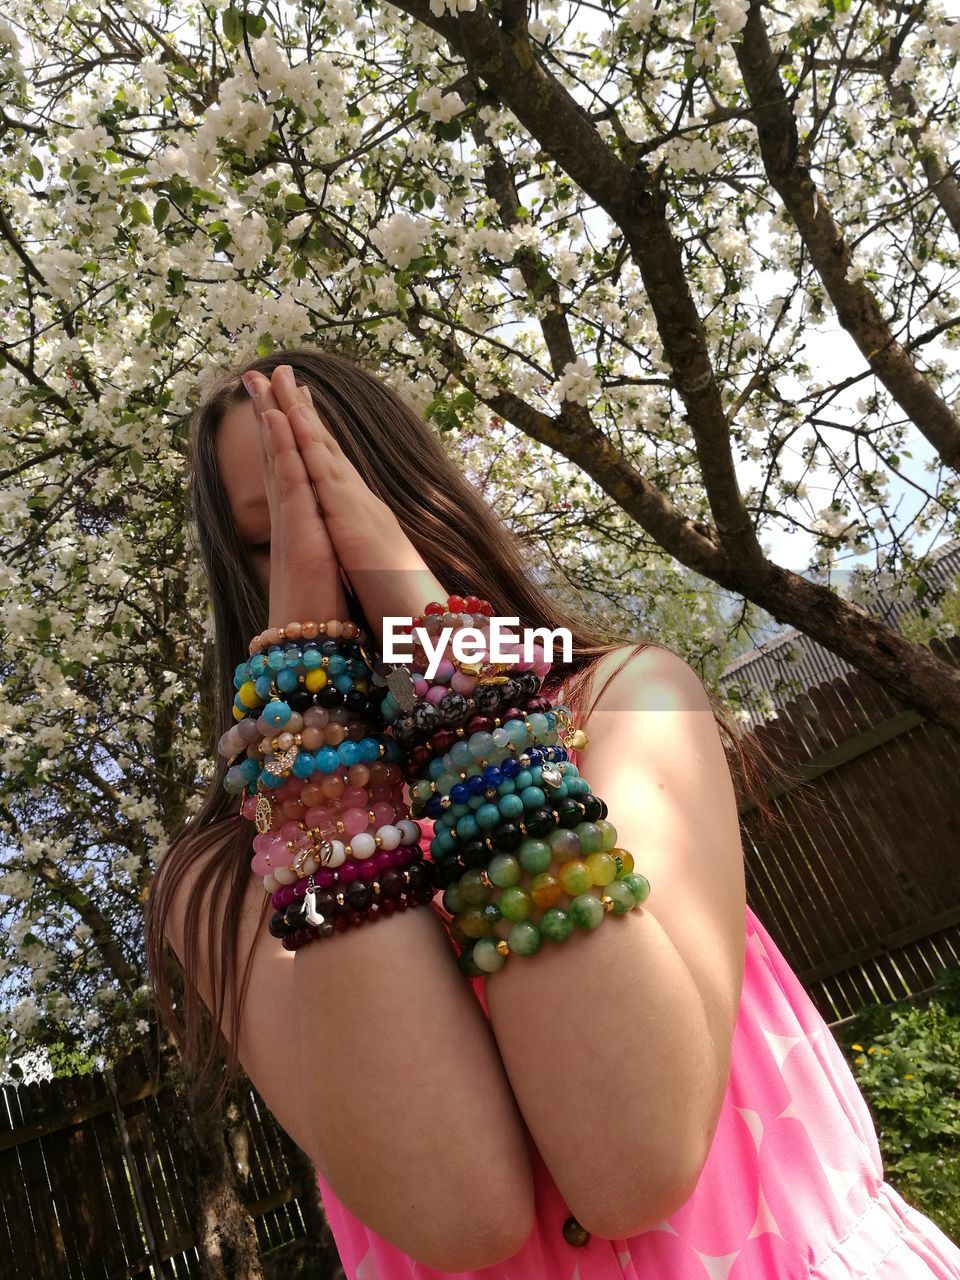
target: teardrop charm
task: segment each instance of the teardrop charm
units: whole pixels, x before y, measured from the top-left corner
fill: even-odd
[[[258,833],[265,834],[271,829],[272,821],[272,807],[269,798],[262,792],[258,792],[255,813],[255,823]]]

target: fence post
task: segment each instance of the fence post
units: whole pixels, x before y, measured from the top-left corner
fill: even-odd
[[[114,1113],[129,1171],[131,1182],[151,1261],[156,1273],[157,1280],[163,1280],[162,1258],[155,1239],[139,1174],[133,1152],[112,1068],[108,1067],[103,1072],[113,1104]]]

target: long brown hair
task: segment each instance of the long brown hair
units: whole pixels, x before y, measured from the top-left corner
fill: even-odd
[[[208,1080],[225,1042],[228,1057],[215,1102],[237,1077],[236,1040],[253,952],[247,956],[240,982],[236,982],[239,922],[249,875],[254,825],[237,819],[238,800],[222,788],[228,761],[216,754],[216,739],[232,723],[233,673],[250,639],[267,625],[269,601],[236,531],[218,471],[215,434],[228,408],[248,398],[239,377],[247,368],[270,376],[279,363],[292,366],[297,382],[309,385],[319,414],[367,485],[388,505],[429,568],[450,593],[473,593],[490,601],[497,616],[518,617],[522,627],[569,628],[573,660],[552,666],[550,686],[564,684],[565,699],[578,723],[586,718],[584,706],[598,661],[615,648],[632,645],[617,670],[652,641],[596,623],[555,603],[533,580],[517,539],[499,520],[446,453],[435,431],[387,385],[346,355],[312,347],[281,351],[219,371],[202,391],[190,422],[187,510],[208,583],[214,622],[214,640],[202,663],[206,693],[212,697],[206,748],[217,765],[198,812],[174,834],[152,883],[145,914],[147,963],[158,1012],[178,1041],[194,1098]],[[167,966],[166,920],[179,883],[218,838],[221,851],[202,868],[184,913],[183,1011],[175,1010]],[[718,700],[713,699],[733,770],[750,794],[756,793],[756,764]],[[218,938],[213,913],[207,915],[205,969],[214,981],[214,1009],[208,1012],[197,989],[204,910],[211,901],[223,902],[223,927]],[[220,1033],[229,988],[231,1038]],[[362,626],[368,626],[355,597],[349,596],[352,617]],[[270,900],[265,894],[261,923],[264,928]]]

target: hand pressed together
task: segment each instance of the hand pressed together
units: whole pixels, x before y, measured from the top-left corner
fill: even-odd
[[[264,421],[265,468],[272,468],[275,478],[270,516],[275,529],[279,523],[284,531],[279,539],[271,538],[271,584],[275,568],[285,563],[284,586],[278,594],[277,608],[288,611],[282,621],[305,617],[297,590],[330,563],[331,555],[351,583],[378,642],[383,642],[383,617],[418,615],[429,600],[446,599],[446,594],[403,529],[391,508],[373,493],[318,414],[308,388],[297,385],[292,367],[278,364],[270,379],[256,372],[247,375],[259,392],[254,406]],[[327,543],[308,518],[307,508],[311,502]],[[296,531],[302,527],[307,535],[302,544]],[[271,620],[274,611],[271,585]],[[345,610],[344,598],[337,605]]]

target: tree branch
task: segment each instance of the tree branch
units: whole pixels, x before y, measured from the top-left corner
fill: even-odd
[[[877,377],[950,467],[960,470],[960,420],[918,370],[895,337],[875,295],[863,282],[846,279],[852,257],[843,233],[813,181],[799,144],[797,123],[780,78],[779,69],[762,16],[760,0],[751,0],[748,18],[735,52],[752,106],[765,172],[793,219],[844,328],[849,332]]]

